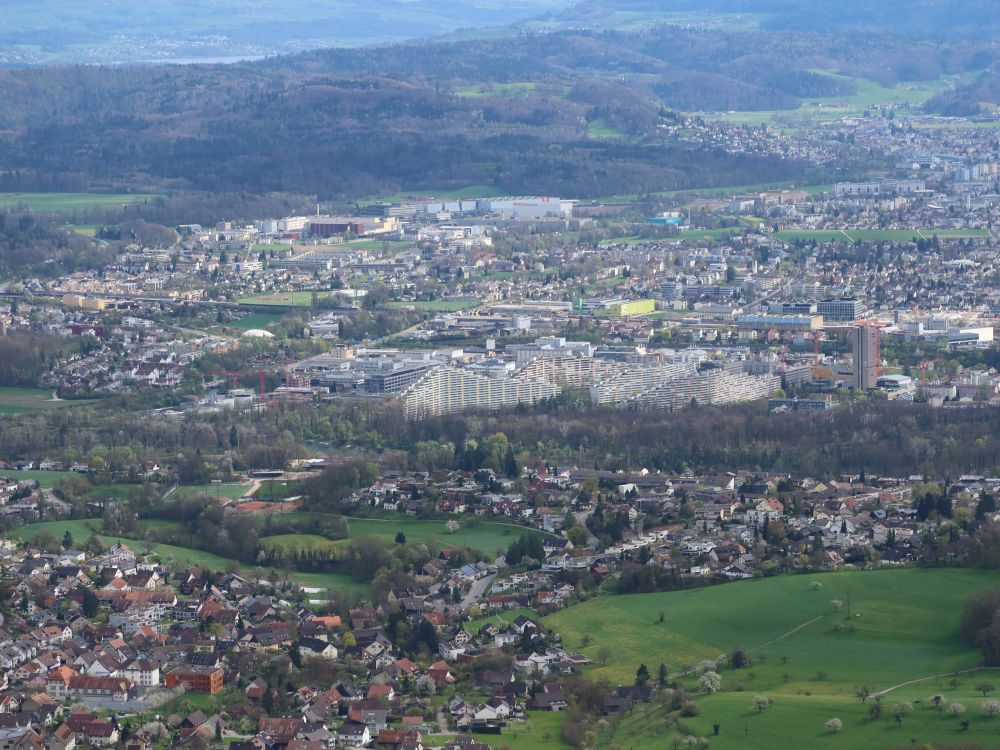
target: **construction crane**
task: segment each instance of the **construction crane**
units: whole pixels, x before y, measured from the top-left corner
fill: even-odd
[[[822,335],[821,331],[814,331],[811,336],[813,340],[813,380],[819,380],[820,350],[820,343]]]
[[[921,382],[926,384],[926,374],[928,367],[932,368],[935,364],[935,360],[921,360],[918,364],[921,374]]]
[[[230,380],[230,388],[237,388],[237,378],[247,376],[259,376],[259,396],[263,399],[265,392],[265,377],[268,371],[262,370],[241,370],[237,371],[207,371],[203,373],[203,377],[207,375]]]

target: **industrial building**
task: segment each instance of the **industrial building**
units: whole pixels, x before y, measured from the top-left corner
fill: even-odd
[[[585,315],[619,317],[624,317],[649,314],[655,311],[655,301],[650,299],[627,300],[620,298],[598,298],[582,300],[580,304],[580,312]]]
[[[308,224],[308,234],[313,237],[331,237],[350,233],[357,236],[361,236],[376,233],[386,233],[398,230],[398,223],[395,217],[356,216],[350,217],[333,217],[319,216],[310,218]]]
[[[495,197],[476,200],[476,212],[480,214],[495,215],[508,218],[523,219],[540,219],[552,217],[565,218],[572,218],[574,201],[561,199],[557,197]]]

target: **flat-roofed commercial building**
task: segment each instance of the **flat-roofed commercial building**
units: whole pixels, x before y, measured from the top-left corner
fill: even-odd
[[[820,315],[743,315],[736,318],[737,327],[742,330],[767,330],[790,331],[815,331],[823,327],[824,318]]]
[[[864,301],[851,297],[841,297],[841,298],[822,300],[817,305],[817,311],[826,321],[837,322],[853,322],[865,316],[866,308]]]

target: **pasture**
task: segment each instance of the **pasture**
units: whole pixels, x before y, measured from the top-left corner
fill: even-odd
[[[397,532],[404,532],[407,542],[425,543],[439,547],[470,547],[491,556],[498,550],[506,551],[508,546],[522,535],[540,535],[538,531],[512,524],[492,522],[467,523],[467,519],[460,516],[455,519],[459,524],[459,530],[451,534],[445,527],[447,520],[420,520],[401,514],[396,518],[346,518],[348,525],[348,540],[364,537],[374,537],[390,545],[394,545]],[[279,516],[276,520],[296,521],[319,517],[318,513],[294,512]],[[277,535],[264,540],[280,539]],[[303,535],[295,535],[293,539],[301,539]],[[331,544],[343,544],[340,540]]]
[[[349,538],[372,537],[381,539],[387,543],[394,543],[396,534],[401,531],[405,534],[407,542],[425,543],[443,547],[470,547],[489,555],[499,550],[504,550],[521,535],[539,534],[533,530],[509,524],[483,522],[476,525],[467,524],[464,517],[455,518],[460,526],[458,531],[450,534],[446,529],[444,520],[425,521],[404,517],[397,520],[348,518]]]
[[[672,237],[657,237],[621,236],[604,241],[600,244],[629,244],[627,245],[661,242],[693,241],[722,239],[746,231],[755,231],[749,227],[742,226],[738,227],[728,227],[716,229],[696,229],[682,231]]]
[[[623,139],[628,137],[627,134],[616,128],[602,119],[596,119],[588,122],[587,127],[588,136],[591,138],[602,139]]]
[[[54,398],[54,391],[49,389],[8,387],[0,387],[0,414],[15,414],[51,410],[90,403],[94,400],[63,400]]]
[[[120,207],[126,204],[133,204],[147,202],[160,196],[145,194],[64,193],[63,193],[0,193],[0,209],[15,209],[25,205],[34,212],[55,213],[70,213],[96,209]]]
[[[513,82],[509,83],[498,83],[468,84],[457,87],[455,91],[456,95],[462,97],[496,97],[509,98],[523,96],[535,92],[539,87],[539,83],[529,82]]]
[[[565,743],[561,737],[561,729],[564,719],[564,714],[556,712],[528,712],[524,723],[512,722],[508,727],[504,728],[499,736],[490,734],[475,735],[477,740],[492,746],[512,750],[571,750],[571,746]]]
[[[261,545],[266,549],[278,549],[285,553],[297,551],[336,551],[344,547],[346,540],[330,540],[320,535],[312,534],[293,533],[269,536],[261,538]]]
[[[44,489],[50,489],[60,480],[81,475],[74,472],[68,471],[15,470],[13,469],[0,470],[0,476],[10,477],[23,480],[34,480],[38,482],[40,487]]]
[[[680,719],[680,734],[711,736],[716,722],[723,728],[718,737],[711,737],[711,748],[771,748],[785,742],[797,747],[885,748],[907,743],[914,736],[919,742],[995,738],[1000,721],[978,716],[982,696],[974,691],[981,678],[959,674],[957,686],[948,685],[954,673],[977,666],[981,654],[960,641],[956,630],[964,597],[996,582],[996,575],[986,571],[909,569],[783,576],[680,592],[624,596],[604,596],[547,617],[543,622],[561,634],[566,648],[583,651],[596,660],[591,676],[607,678],[611,684],[631,684],[641,662],[655,675],[661,661],[673,675],[702,661],[726,655],[738,648],[745,650],[752,663],[743,669],[721,668],[721,692],[697,697],[700,716]],[[602,736],[599,746],[617,745],[641,750],[662,748],[670,735],[679,731],[668,724],[676,717],[657,705],[641,706]],[[936,692],[967,706],[970,731],[958,736],[958,719],[927,707],[927,699]],[[858,685],[869,685],[875,691],[886,690],[883,718],[868,720],[869,707],[854,695]],[[891,706],[902,700],[913,702],[916,709],[896,724]],[[756,694],[768,695],[774,707],[759,713],[752,704]],[[835,717],[844,721],[843,733],[834,736],[825,729],[825,721]],[[697,676],[683,678],[689,692],[697,692]],[[822,584],[816,591],[810,587],[812,580]]]
[[[731,196],[742,192],[755,192],[773,190],[802,190],[810,194],[829,192],[832,188],[832,184],[798,185],[791,181],[778,181],[739,185],[695,187],[655,192],[651,195],[658,197],[674,197],[682,195],[688,196],[713,197]],[[619,203],[636,201],[643,196],[639,194],[611,195],[598,198],[599,203]]]
[[[906,81],[889,88],[869,79],[840,75],[827,70],[813,70],[817,74],[849,83],[854,88],[853,92],[835,96],[802,98],[797,109],[746,111],[712,112],[700,113],[707,119],[718,119],[730,122],[758,126],[766,124],[781,129],[792,128],[851,117],[860,117],[871,108],[880,105],[891,105],[904,108],[919,108],[934,95],[975,74],[971,73],[945,77],[932,81]]]

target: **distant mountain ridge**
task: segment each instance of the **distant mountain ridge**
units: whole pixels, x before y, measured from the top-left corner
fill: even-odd
[[[223,61],[292,53],[332,46],[353,47],[432,37],[470,27],[501,26],[567,7],[572,0],[339,0],[108,0],[3,0],[0,12],[0,65],[27,65],[73,63],[94,63]]]
[[[408,42],[379,46],[317,50],[230,65],[170,66],[41,66],[0,71],[0,183],[8,190],[77,190],[100,184],[122,188],[314,195],[323,200],[348,200],[405,189],[491,184],[513,192],[595,197],[691,187],[802,179],[808,165],[775,155],[734,154],[669,135],[677,112],[792,109],[808,98],[852,96],[865,79],[889,86],[950,76],[962,81],[1000,61],[1000,43],[968,37],[946,40],[871,33],[761,30],[733,24],[723,29],[653,23],[628,30],[576,28],[568,16],[551,28],[506,30],[507,36]],[[579,14],[653,5],[650,0],[589,0],[572,11]],[[864,11],[857,0],[844,0],[844,23],[872,23],[883,11]],[[804,8],[803,0],[762,0],[756,9]],[[742,0],[704,0],[721,11],[752,7]],[[660,8],[694,8],[693,0],[657,0]],[[928,0],[925,14],[912,20],[924,25],[942,2]],[[819,0],[817,13],[832,12],[832,0]],[[991,95],[984,83],[966,97]],[[848,176],[854,165],[836,164]]]
[[[1000,38],[1000,5],[994,0],[836,0],[584,0],[559,14],[557,18],[565,21],[594,19],[621,11],[639,11],[653,14],[680,13],[715,13],[752,15],[760,18],[760,28],[771,31],[840,32],[890,34],[938,38],[961,37]]]

